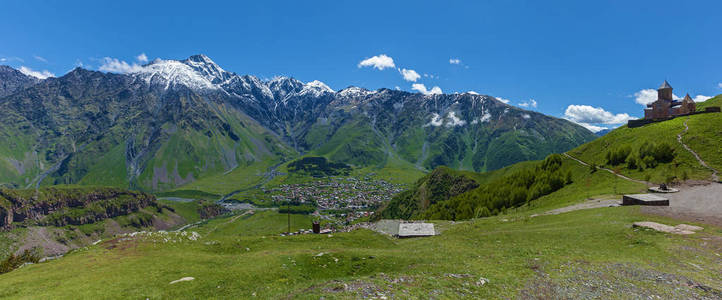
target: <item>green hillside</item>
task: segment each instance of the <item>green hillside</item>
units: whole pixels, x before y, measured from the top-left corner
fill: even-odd
[[[722,125],[722,113],[692,115],[688,117],[679,117],[671,120],[649,124],[638,128],[629,128],[623,126],[614,130],[598,139],[580,146],[567,153],[585,162],[611,169],[632,178],[658,183],[690,179],[707,180],[711,178],[712,171],[702,166],[689,151],[684,148],[677,140],[677,135],[682,133],[682,141],[694,150],[705,161],[718,170],[722,165],[722,151],[721,129]],[[644,161],[646,156],[654,156],[649,154],[656,147],[668,147],[673,155],[670,159],[660,157]],[[713,105],[722,98],[718,96],[702,104]],[[607,155],[616,153],[621,156],[610,162]],[[684,134],[686,121],[689,130]]]
[[[527,195],[525,201],[504,206],[496,211],[499,215],[452,222],[433,221],[441,235],[418,239],[396,239],[364,229],[323,235],[278,236],[285,230],[286,216],[271,210],[250,212],[242,211],[205,221],[180,233],[150,233],[128,238],[105,239],[101,243],[76,250],[61,259],[30,265],[0,276],[0,296],[15,298],[212,298],[216,297],[265,298],[428,298],[430,294],[439,298],[527,298],[533,295],[554,298],[717,298],[722,294],[722,280],[717,276],[722,270],[718,255],[722,248],[714,241],[722,238],[722,231],[714,226],[702,225],[705,229],[693,235],[683,236],[630,228],[633,222],[645,220],[675,225],[679,221],[643,214],[638,206],[606,207],[546,215],[549,210],[585,202],[589,199],[618,199],[620,194],[642,192],[647,185],[623,179],[603,170],[595,170],[565,156],[553,155],[542,161],[523,162],[493,172],[477,173],[441,167],[420,179],[411,190],[413,201],[391,201],[408,206],[406,210],[397,210],[412,218],[430,216],[435,218],[468,219],[465,211],[477,212],[481,210],[464,208],[469,202],[486,208],[483,198],[486,192],[513,187],[532,177],[534,183],[551,183],[561,176],[565,183],[550,190],[540,185],[517,185]],[[600,140],[623,145],[639,133],[675,136],[677,132],[655,132],[654,129],[678,129],[680,119],[644,126],[638,131],[621,127]],[[688,164],[689,177],[709,175],[678,153],[670,160],[642,170],[639,175],[661,176],[656,168]],[[698,144],[717,143],[703,131],[695,128],[695,122],[719,122],[718,115],[691,116],[688,124]],[[606,151],[589,146],[617,149],[612,145],[594,142],[584,146],[601,160],[606,160]],[[311,227],[311,216],[292,215],[292,230]],[[193,219],[195,204],[176,204],[176,211]],[[205,197],[211,194],[180,190],[167,196]],[[67,278],[67,271],[80,265],[88,266],[85,272]],[[40,289],[36,286],[58,283],[53,289]],[[189,281],[169,284],[184,277],[194,277]],[[703,155],[711,155],[709,151],[692,147]]]

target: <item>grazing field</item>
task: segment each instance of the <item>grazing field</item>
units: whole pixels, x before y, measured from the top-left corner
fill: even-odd
[[[578,298],[603,296],[616,298],[658,296],[665,298],[718,297],[722,282],[718,275],[722,270],[720,256],[722,230],[710,228],[691,236],[678,236],[631,228],[632,222],[646,220],[675,224],[672,220],[640,216],[637,207],[614,207],[570,212],[557,215],[530,218],[527,212],[455,223],[436,224],[447,229],[441,235],[429,238],[399,240],[366,230],[328,235],[277,236],[285,227],[285,216],[271,211],[215,219],[189,231],[197,231],[201,237],[196,240],[171,234],[107,240],[97,245],[75,251],[59,260],[27,266],[0,277],[0,296],[16,298],[205,298],[209,297],[264,298],[317,298],[321,296],[336,298],[375,296],[420,298],[511,297],[542,292]],[[308,227],[309,219],[294,215],[294,228]],[[183,277],[194,277],[192,281],[168,284]],[[595,288],[594,281],[601,281],[609,290]],[[67,277],[68,270],[78,270],[76,266],[83,266],[82,270]]]

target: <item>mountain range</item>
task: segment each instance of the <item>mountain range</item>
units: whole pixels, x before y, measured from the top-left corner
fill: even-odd
[[[183,60],[155,60],[127,74],[107,73],[77,68],[61,77],[39,80],[6,66],[0,66],[0,160],[0,183],[13,187],[28,187],[58,184],[83,184],[116,186],[153,191],[173,189],[206,177],[220,176],[258,164],[273,165],[305,155],[322,156],[357,167],[382,168],[392,163],[426,171],[442,165],[457,169],[480,171],[494,170],[520,161],[540,159],[551,153],[563,152],[594,139],[595,135],[586,129],[569,121],[508,105],[491,96],[470,93],[429,95],[388,89],[370,90],[352,86],[336,92],[321,81],[303,82],[286,76],[265,80],[249,75],[240,75],[224,70],[205,55],[195,55]]]

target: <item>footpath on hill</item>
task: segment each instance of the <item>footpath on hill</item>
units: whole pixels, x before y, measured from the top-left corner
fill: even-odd
[[[693,222],[709,224],[720,227],[722,227],[722,184],[718,183],[719,179],[719,171],[710,166],[692,149],[682,141],[682,137],[688,132],[689,128],[687,123],[689,116],[684,123],[685,129],[677,135],[677,139],[680,144],[695,157],[700,164],[713,172],[712,177],[713,182],[708,184],[700,185],[693,185],[685,184],[680,187],[680,192],[674,193],[664,194],[664,197],[670,199],[670,205],[662,207],[643,206],[641,210],[642,213],[658,215]],[[612,202],[607,203],[603,201],[590,202],[573,205],[544,213],[545,214],[554,214],[581,209],[593,208],[615,204]],[[623,179],[639,183],[643,183],[649,186],[653,186],[653,183],[635,179],[616,173],[613,170],[597,166],[597,169],[605,170]],[[589,166],[589,164],[564,152],[563,155],[585,166]]]
[[[688,124],[689,118],[688,116],[684,123],[685,128],[683,132],[682,132],[677,135],[677,139],[680,144],[695,157],[700,164],[706,168],[711,170],[712,172],[712,180],[716,182],[720,181],[719,180],[718,171],[710,166],[703,160],[702,160],[700,156],[687,145],[682,141],[682,136],[687,133],[689,129]]]
[[[613,170],[606,168],[598,166],[594,166],[598,169],[604,170],[618,177],[622,178],[626,180],[635,182],[645,184],[648,186],[653,186],[654,184],[653,183],[642,180],[634,179],[615,172]],[[589,164],[568,154],[569,153],[563,153],[563,155],[571,159],[576,161],[581,164],[585,166],[589,166]]]

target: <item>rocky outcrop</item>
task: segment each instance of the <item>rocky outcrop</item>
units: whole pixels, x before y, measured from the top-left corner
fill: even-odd
[[[44,188],[36,190],[22,190],[0,189],[0,228],[7,229],[12,227],[16,223],[35,223],[43,225],[52,225],[56,226],[89,224],[102,220],[132,213],[148,206],[157,206],[154,196],[141,192],[112,188]]]

